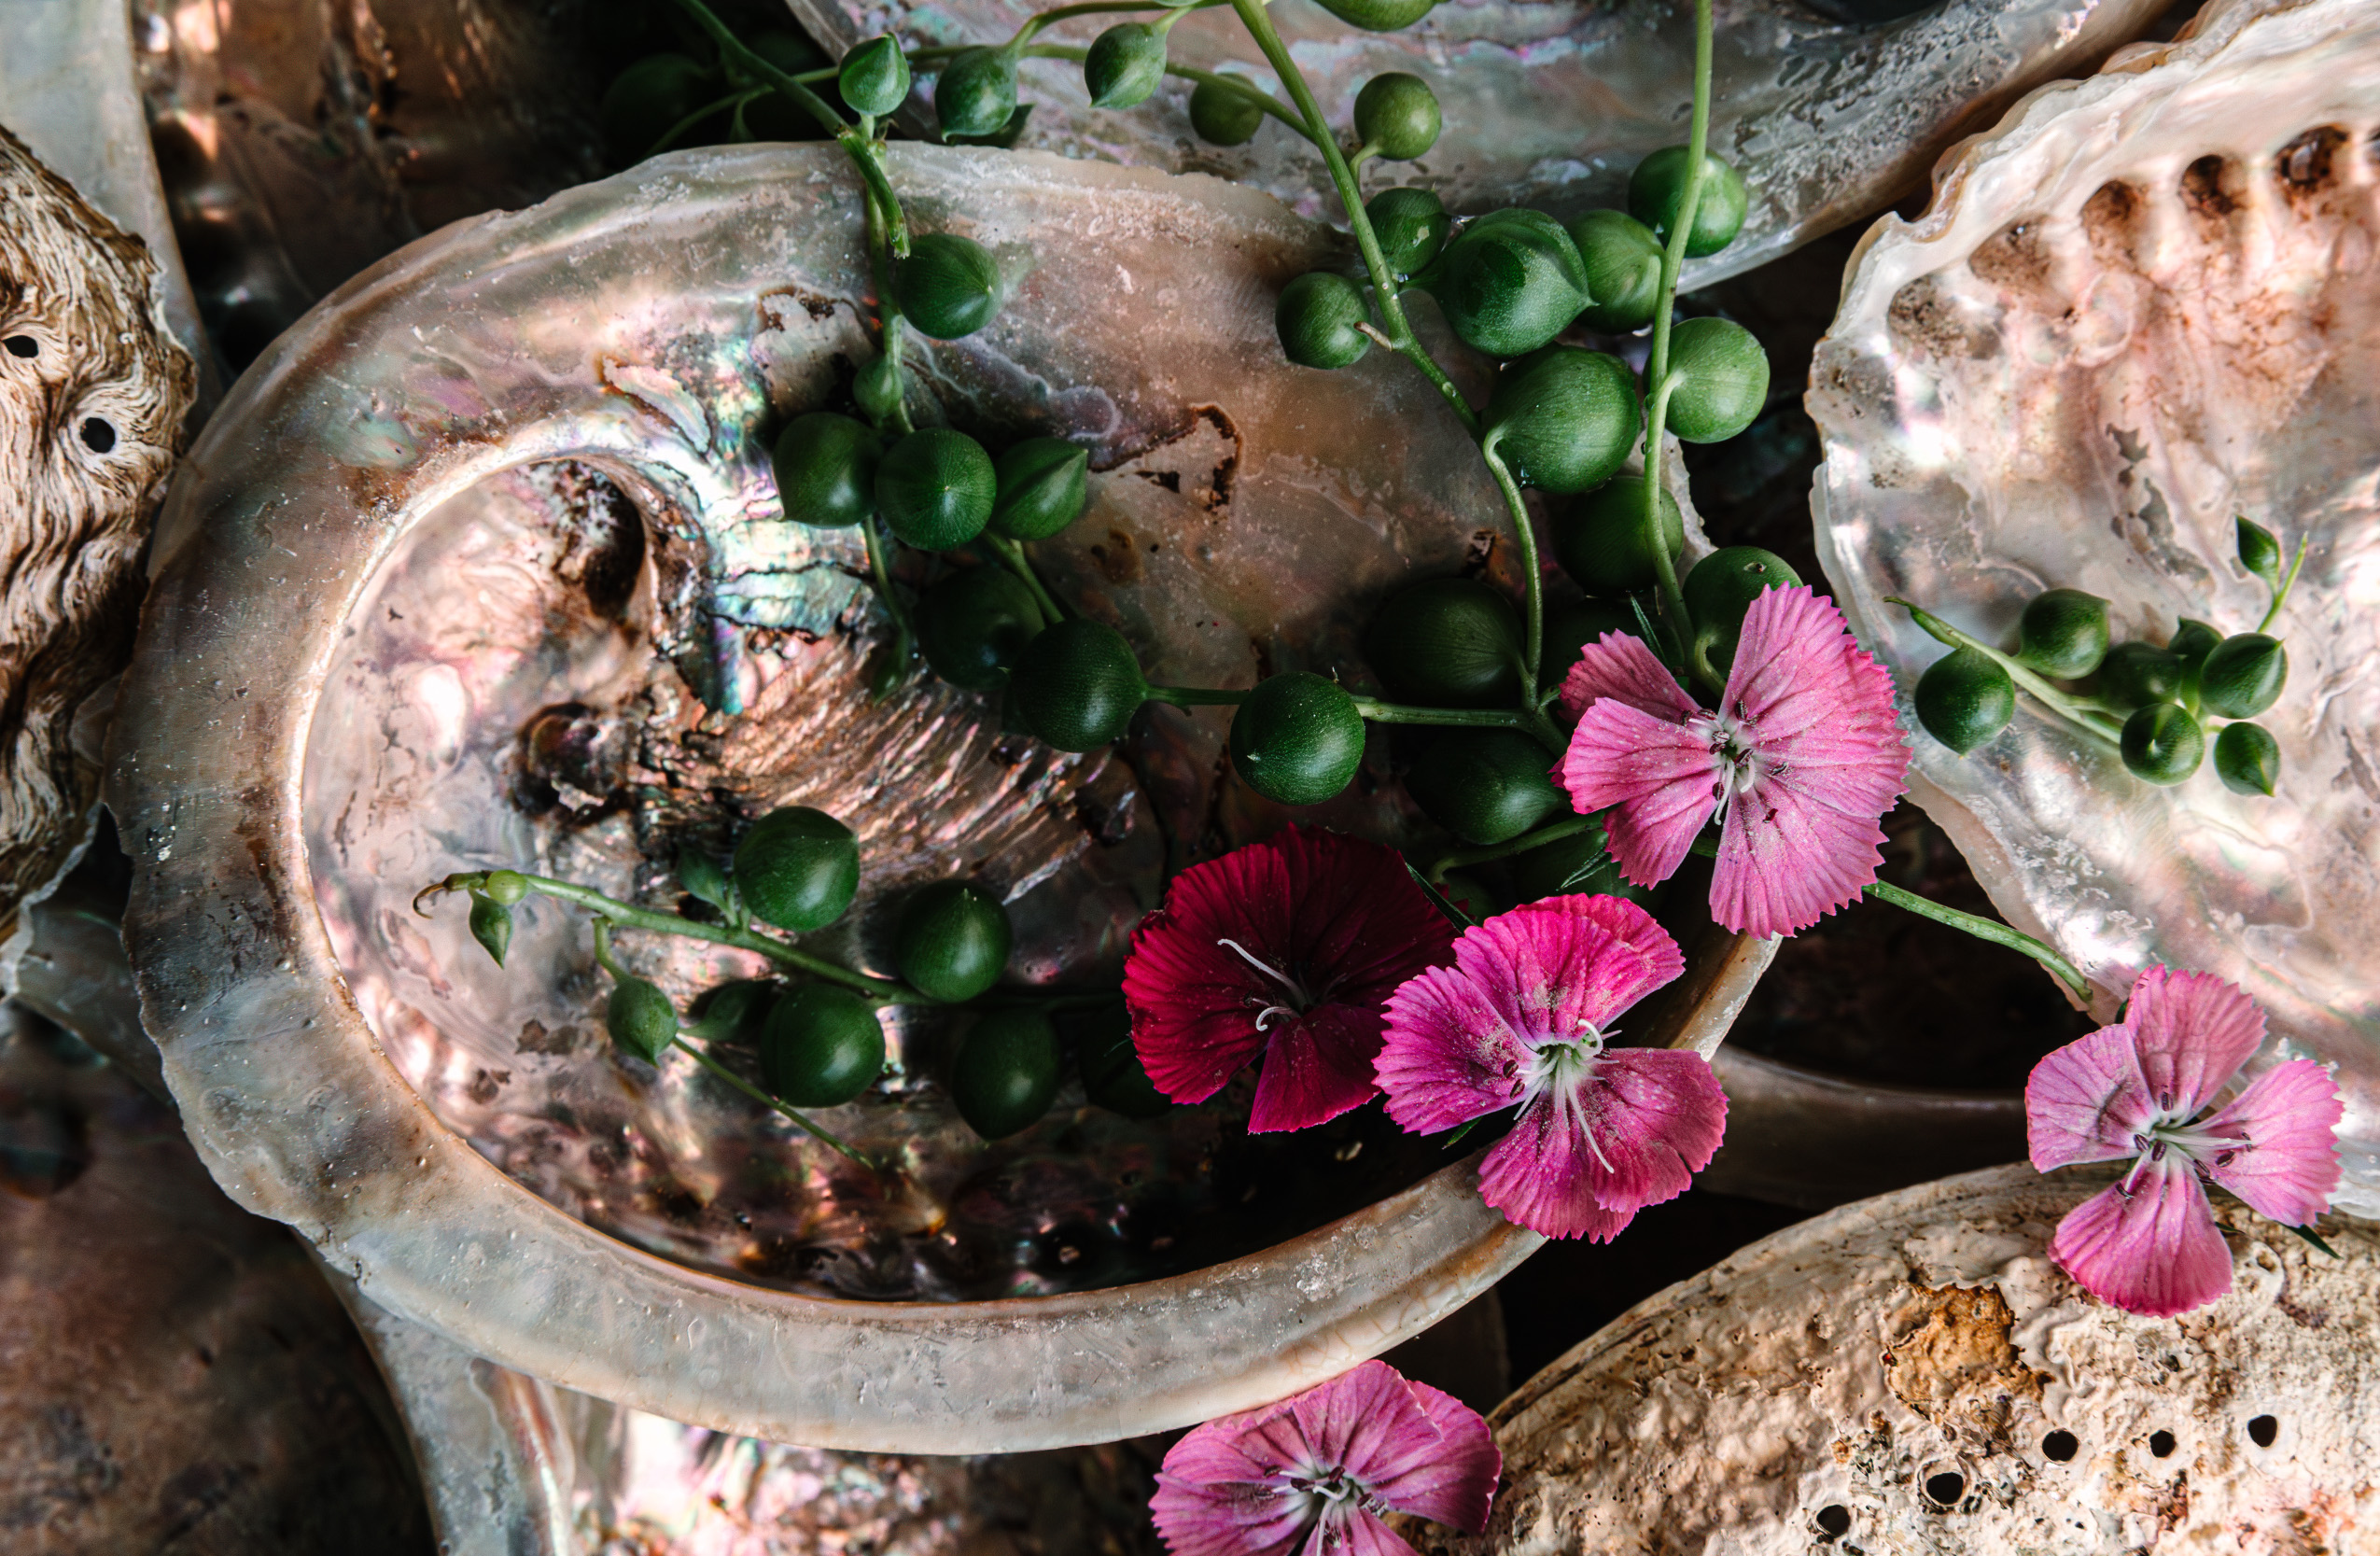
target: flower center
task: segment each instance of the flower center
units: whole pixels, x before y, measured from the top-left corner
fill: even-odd
[[[1293,1478],[1290,1483],[1293,1489],[1320,1496],[1333,1503],[1343,1502],[1362,1495],[1362,1488],[1349,1477],[1343,1467],[1333,1467],[1318,1477],[1310,1479]]]
[[[1287,1002],[1271,1002],[1252,995],[1246,1002],[1259,1008],[1255,1020],[1256,1030],[1263,1033],[1274,1017],[1294,1017],[1303,1014],[1316,1003],[1326,1001],[1336,982],[1323,989],[1320,999],[1310,993],[1297,977],[1261,960],[1234,939],[1218,938],[1217,945],[1230,949],[1260,974],[1281,986],[1287,998]]]
[[[1706,713],[1689,722],[1706,735],[1710,751],[1720,768],[1712,788],[1717,820],[1724,822],[1731,799],[1751,790],[1766,769],[1766,762],[1754,744],[1751,722],[1739,708],[1733,715],[1724,711]]]

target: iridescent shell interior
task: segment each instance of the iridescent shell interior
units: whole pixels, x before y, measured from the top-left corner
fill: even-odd
[[[1754,197],[1744,233],[1723,253],[1690,269],[1690,283],[1737,273],[1878,209],[1916,185],[1947,142],[2035,83],[2087,65],[2137,34],[2165,5],[2159,0],[1738,0],[1717,6],[1713,150],[1744,172]],[[1684,142],[1692,96],[1691,8],[1643,0],[1449,0],[1396,33],[1363,32],[1307,0],[1280,0],[1269,11],[1331,122],[1345,134],[1356,92],[1382,71],[1418,72],[1442,100],[1445,130],[1430,152],[1412,163],[1375,163],[1365,172],[1368,189],[1407,182],[1435,189],[1458,212],[1529,203],[1567,217],[1590,207],[1623,205],[1627,175],[1646,152]],[[1224,148],[1200,140],[1188,119],[1189,82],[1170,77],[1154,100],[1128,113],[1092,110],[1076,63],[1027,60],[1024,98],[1036,105],[1020,145],[1188,172],[1212,172],[1265,189],[1309,216],[1336,206],[1320,156],[1282,124],[1267,122],[1245,147]],[[1002,42],[1042,7],[1026,0],[790,0],[808,31],[837,51],[889,28],[936,44]],[[1191,14],[1169,34],[1174,63],[1245,75],[1280,91],[1261,53],[1228,8]],[[1043,37],[1083,47],[1115,19],[1097,15],[1058,22]],[[922,77],[916,127],[931,128]]]
[[[2013,724],[1965,759],[1926,737],[1914,742],[1917,797],[1953,834],[2004,912],[2053,942],[2115,997],[2149,962],[2211,971],[2244,985],[2271,1014],[2267,1058],[2307,1053],[2333,1063],[2346,1094],[2345,1209],[2380,1212],[2380,41],[2366,6],[2318,0],[2296,7],[2217,7],[2181,44],[2142,52],[2092,80],[2044,90],[1945,168],[1935,205],[1913,224],[1887,218],[1856,260],[1834,330],[1818,352],[1809,403],[1827,440],[1817,488],[1820,553],[1856,626],[1908,684],[1943,652],[1885,597],[1909,597],[1986,639],[2011,643],[2018,611],[2039,589],[2077,587],[2110,599],[2116,638],[2164,640],[2183,615],[2233,633],[2254,629],[2268,597],[2234,559],[2238,515],[2311,551],[2276,625],[2291,659],[2287,691],[2261,722],[2278,739],[2285,762],[2277,798],[2232,794],[2208,767],[2171,789],[2134,779],[2113,750],[2022,700]]]

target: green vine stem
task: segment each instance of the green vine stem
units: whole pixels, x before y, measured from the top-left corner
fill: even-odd
[[[1998,921],[1946,906],[1879,880],[1865,887],[1866,894],[1986,941],[2027,954],[2068,987],[2086,1007],[2092,995],[2092,985],[2077,968],[2048,945]]]
[[[1351,697],[1362,717],[1374,722],[1476,727],[1511,728],[1533,733],[1531,714],[1519,709],[1452,709],[1393,704],[1353,694]]]
[[[1233,9],[1267,58],[1304,119],[1308,135],[1321,152],[1348,215],[1350,227],[1373,282],[1375,301],[1391,344],[1424,373],[1457,414],[1466,431],[1476,438],[1479,432],[1478,419],[1447,374],[1414,334],[1403,310],[1397,279],[1389,268],[1364,207],[1360,187],[1300,69],[1270,21],[1263,0],[1229,0]]]
[[[1491,432],[1481,442],[1480,452],[1507,505],[1519,545],[1525,587],[1525,616],[1523,631],[1522,706],[1534,714],[1541,707],[1539,696],[1544,616],[1542,570],[1532,522],[1520,488],[1497,452],[1498,436]]]
[[[740,1076],[704,1049],[688,1042],[683,1036],[672,1037],[672,1045],[693,1057],[702,1067],[735,1089],[788,1118],[803,1130],[872,1172],[882,1172],[882,1166],[788,1105]]]
[[[916,636],[905,607],[898,598],[889,574],[889,544],[880,532],[879,519],[872,513],[861,523],[868,562],[871,586],[891,620],[895,630],[889,652],[889,665],[872,693],[880,701],[906,676],[914,658]]]
[[[1504,843],[1452,851],[1437,860],[1425,874],[1429,884],[1442,885],[1446,875],[1452,870],[1498,860],[1584,833],[1598,824],[1593,817],[1576,816],[1529,832]]]
[[[944,1003],[899,981],[871,976],[803,951],[781,940],[750,929],[700,922],[675,914],[635,906],[581,885],[524,872],[522,877],[533,891],[592,910],[607,927],[613,925],[678,935],[756,952],[782,965],[850,988],[878,1006],[897,1004],[934,1005]],[[488,872],[454,873],[415,894],[414,912],[427,918],[422,903],[436,894],[484,889]]]
[[[905,259],[910,251],[906,219],[883,162],[881,143],[851,123],[808,86],[749,49],[699,0],[677,0],[677,4],[710,36],[725,55],[732,56],[750,76],[780,91],[810,116],[841,145],[852,160],[867,188],[882,204],[893,255]]]
[[[1675,385],[1670,371],[1669,352],[1678,282],[1697,215],[1705,170],[1712,90],[1714,21],[1712,0],[1695,0],[1695,66],[1687,174],[1670,239],[1663,252],[1660,284],[1654,315],[1654,329],[1645,379],[1648,390],[1644,454],[1645,510],[1642,522],[1660,587],[1663,613],[1671,619],[1680,661],[1713,693],[1724,691],[1701,652],[1662,533],[1659,500],[1666,485],[1661,455],[1669,400]]]
[[[2283,609],[2306,558],[2310,543],[2308,539],[2302,537],[2296,556],[2289,572],[2278,588],[2275,591],[2269,608],[2255,629],[2259,634],[2268,633]]]
[[[1073,615],[1048,590],[1019,542],[986,530],[977,540],[1025,584],[1050,624],[1069,619]]]
[[[2063,692],[2010,656],[1966,634],[1905,599],[1886,596],[1884,602],[1907,610],[1917,625],[1937,640],[1952,648],[1971,648],[1997,663],[2019,686],[2084,732],[2114,744],[2121,739],[2121,728],[2111,718]]]
[[[1236,706],[1245,702],[1253,694],[1248,690],[1239,690],[1149,685],[1144,688],[1146,698],[1183,708],[1208,706]]]

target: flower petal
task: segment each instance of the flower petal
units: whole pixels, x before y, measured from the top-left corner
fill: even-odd
[[[1673,1198],[1690,1185],[1692,1172],[1707,1165],[1724,1136],[1727,1099],[1706,1061],[1682,1049],[1607,1049],[1592,1060],[1589,1072],[1533,1100],[1481,1166],[1483,1199],[1517,1224],[1548,1236],[1608,1241],[1643,1207]]]
[[[1270,839],[1281,859],[1294,905],[1286,960],[1303,972],[1315,994],[1351,1005],[1381,1005],[1396,987],[1423,968],[1449,962],[1454,930],[1417,885],[1401,854],[1392,848],[1303,825]]]
[[[1290,1556],[1303,1546],[1316,1520],[1309,1499],[1290,1493],[1286,1477],[1301,1465],[1279,1452],[1270,1430],[1287,1411],[1283,1404],[1222,1418],[1193,1429],[1166,1454],[1151,1506],[1154,1521],[1174,1556]]]
[[[2263,1041],[2266,1023],[2262,1010],[2237,986],[2212,974],[2150,967],[2135,982],[2123,1019],[2135,1035],[2142,1073],[2150,1095],[2169,1119],[2192,1118],[2219,1092]]]
[[[1589,1176],[1603,1171],[1589,1151],[1584,1130],[1563,1118],[1562,1112],[1542,1099],[1523,1111],[1505,1138],[1490,1150],[1479,1165],[1482,1200],[1514,1224],[1547,1237],[1608,1242],[1632,1220],[1633,1213],[1609,1211],[1596,1201]]]
[[[1439,1433],[1439,1442],[1408,1467],[1393,1468],[1384,1460],[1366,1468],[1365,1479],[1376,1496],[1390,1507],[1475,1535],[1485,1531],[1501,1469],[1501,1454],[1481,1414],[1461,1401],[1427,1384],[1407,1380],[1407,1384],[1419,1407]]]
[[[2311,1058],[2284,1061],[2260,1075],[2235,1099],[2200,1126],[2205,1132],[2241,1140],[2239,1150],[2216,1152],[2205,1163],[2208,1175],[2261,1213],[2290,1226],[2304,1226],[2326,1210],[2342,1176],[2334,1130],[2345,1111],[2339,1086],[2328,1070]]]
[[[2058,1227],[2049,1250],[2053,1260],[2088,1291],[2128,1311],[2152,1317],[2171,1316],[2210,1303],[2230,1292],[2233,1273],[2232,1256],[2188,1156],[2171,1150],[2156,1162],[2142,1162],[2129,1187],[2115,1185],[2070,1212]]]
[[[1679,722],[1702,711],[1641,638],[1630,634],[1613,631],[1582,647],[1580,658],[1568,670],[1562,682],[1561,701],[1573,717],[1581,716],[1598,700],[1613,699],[1670,722]]]
[[[1455,945],[1456,963],[1488,997],[1524,1042],[1575,1041],[1589,1025],[1602,1032],[1622,1012],[1683,970],[1683,958],[1674,942],[1642,907],[1622,898],[1580,894],[1529,903],[1465,931]]]
[[[2128,1025],[2106,1026],[2045,1056],[2030,1073],[2025,1091],[2029,1157],[2037,1170],[2045,1172],[2069,1164],[2124,1158],[2139,1154],[2135,1138],[2156,1120],[2156,1109],[2141,1073],[2134,1035]]]
[[[1133,934],[1123,982],[1136,1051],[1155,1086],[1177,1102],[1199,1102],[1211,1097],[1265,1045],[1254,1016],[1284,990],[1221,941],[1231,938],[1258,959],[1286,966],[1293,907],[1288,869],[1278,849],[1261,843],[1191,867],[1173,879],[1163,908],[1145,917]]]
[[[1835,604],[1803,585],[1761,592],[1748,609],[1722,708],[1740,722],[1755,756],[1754,781],[1729,807],[1712,892],[1713,916],[1729,929],[1762,936],[1795,932],[1855,899],[1876,876],[1883,837],[1878,820],[1905,789],[1909,753],[1897,721],[1891,676],[1856,643]]]
[[[1383,1019],[1377,1010],[1333,1003],[1321,1006],[1302,1016],[1273,1021],[1247,1128],[1252,1133],[1294,1130],[1312,1127],[1364,1104],[1378,1093],[1374,1067],[1382,1044]]]
[[[1388,1524],[1367,1509],[1351,1503],[1326,1508],[1305,1547],[1304,1556],[1419,1556],[1412,1546],[1391,1529]]]
[[[1458,969],[1428,969],[1401,987],[1390,999],[1384,1042],[1376,1065],[1376,1078],[1392,1119],[1408,1132],[1435,1134],[1518,1102],[1529,1051],[1476,982]]]
[[[1627,878],[1645,887],[1658,884],[1674,873],[1715,807],[1719,764],[1707,732],[1649,714],[1621,700],[1607,696],[1588,708],[1574,729],[1558,777],[1580,814],[1616,807],[1605,822],[1611,852]]]

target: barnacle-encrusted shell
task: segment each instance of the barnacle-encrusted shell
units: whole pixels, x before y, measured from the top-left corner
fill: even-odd
[[[1820,552],[1848,614],[1908,686],[1942,651],[1884,599],[1906,596],[1986,639],[2009,640],[2021,606],[2044,587],[2077,587],[2109,598],[2117,638],[2165,639],[2182,615],[2236,633],[2256,627],[2267,592],[2233,560],[2238,514],[2312,550],[2276,632],[2291,657],[2287,692],[2262,718],[2285,759],[2277,798],[2235,796],[2207,769],[2172,789],[2134,780],[2113,749],[2050,717],[2027,699],[1999,738],[1963,759],[1922,735],[1913,742],[1915,795],[1954,838],[2002,910],[2060,947],[2115,997],[2151,961],[2237,980],[2271,1013],[2270,1058],[2306,1053],[2334,1063],[2347,1097],[2345,1208],[2380,1213],[2380,270],[2375,264],[2380,25],[2356,0],[2291,7],[2223,6],[2201,17],[2195,36],[2084,82],[2043,90],[1947,166],[1935,207],[1912,224],[1887,218],[1856,261],[1834,330],[1818,350],[1809,404],[1827,440],[1816,493]]]
[[[1878,209],[1915,184],[1949,140],[2034,83],[2088,65],[2137,33],[2165,0],[1954,0],[1926,7],[1858,0],[1745,0],[1717,7],[1713,150],[1744,173],[1753,200],[1743,234],[1727,251],[1689,268],[1690,282],[1734,273]],[[1651,0],[1450,0],[1398,33],[1365,33],[1304,0],[1283,0],[1269,10],[1337,133],[1348,135],[1354,95],[1377,73],[1412,71],[1429,80],[1444,106],[1444,131],[1430,153],[1411,163],[1372,163],[1366,188],[1408,182],[1435,189],[1460,212],[1526,203],[1568,217],[1592,206],[1623,206],[1627,175],[1645,153],[1684,141],[1692,95],[1692,8]],[[1026,61],[1024,96],[1035,105],[1021,144],[1184,171],[1216,172],[1267,189],[1309,214],[1337,210],[1320,156],[1284,125],[1268,120],[1245,147],[1223,148],[1199,141],[1188,120],[1189,82],[1169,77],[1156,98],[1131,112],[1091,110],[1076,63]],[[1034,0],[791,0],[805,26],[838,51],[888,28],[936,44],[1003,41],[1041,6]],[[1244,73],[1280,92],[1260,52],[1227,7],[1191,15],[1169,34],[1174,63]],[[1082,46],[1115,19],[1099,15],[1057,24],[1043,37]],[[1869,24],[1847,18],[1897,13],[1902,19]]]
[[[48,883],[84,834],[97,790],[100,722],[77,721],[127,661],[142,584],[138,565],[152,506],[168,470],[195,385],[191,361],[165,330],[158,268],[138,238],[127,235],[4,130],[0,130],[0,946],[11,940],[24,896]]]
[[[1491,1417],[1505,1473],[1488,1535],[1451,1549],[1520,1556],[1785,1556],[1853,1548],[1874,1556],[2081,1556],[2121,1552],[2368,1550],[2380,1497],[2380,1236],[2343,1218],[2325,1223],[2333,1260],[2226,1198],[2217,1212],[2236,1261],[2232,1295],[2178,1321],[2135,1318],[2087,1296],[2051,1265],[2042,1251],[2058,1219],[2109,1179],[2104,1169],[2042,1178],[2022,1165],[1967,1175],[1852,1204],[1763,1241],[1636,1307],[1526,1382]]]
[[[450,868],[538,862],[667,904],[670,848],[735,810],[808,799],[854,820],[872,884],[975,872],[1011,898],[1027,977],[1113,977],[1123,933],[1152,896],[1164,849],[1222,846],[1272,821],[1216,765],[1223,718],[1155,711],[1141,779],[1106,754],[1067,758],[999,732],[995,708],[922,680],[872,706],[864,665],[883,628],[856,585],[857,539],[786,522],[765,463],[768,434],[829,398],[865,345],[854,318],[868,300],[856,182],[831,147],[683,154],[520,213],[455,226],[369,272],[252,367],[199,446],[165,518],[115,803],[139,872],[126,933],[167,1077],[211,1166],[244,1202],[295,1223],[376,1300],[512,1367],[679,1420],[819,1445],[953,1452],[1112,1438],[1274,1398],[1387,1346],[1470,1299],[1535,1244],[1484,1207],[1461,1163],[1292,1241],[1157,1282],[1012,1300],[849,1302],[844,1277],[948,1272],[975,1199],[1035,1210],[1039,1184],[1078,1198],[1087,1145],[973,1143],[924,1073],[931,1027],[896,1032],[911,1078],[831,1117],[893,1161],[881,1187],[679,1062],[653,1079],[608,1057],[581,922],[549,904],[531,906],[501,972],[468,940],[459,905],[416,919],[410,896]],[[1071,431],[1106,469],[1093,511],[1042,556],[1068,595],[1135,638],[1160,680],[1246,684],[1264,664],[1348,664],[1370,604],[1416,568],[1508,568],[1495,498],[1463,431],[1417,374],[1389,357],[1329,376],[1282,363],[1269,320],[1277,286],[1331,253],[1327,234],[1227,184],[1032,156],[903,148],[894,173],[920,229],[966,231],[1001,254],[1013,295],[992,327],[918,358],[941,405],[989,432]],[[1740,1004],[1743,956],[1723,937],[1671,1031],[1689,1040]],[[975,1268],[1017,1269],[1001,1262],[1071,1244],[1068,1225],[1012,1222]],[[655,960],[679,995],[747,962]],[[1386,788],[1328,814],[1375,832],[1396,820]],[[849,953],[879,966],[881,915],[866,903]],[[1097,1114],[1084,1139],[1127,1138]]]

